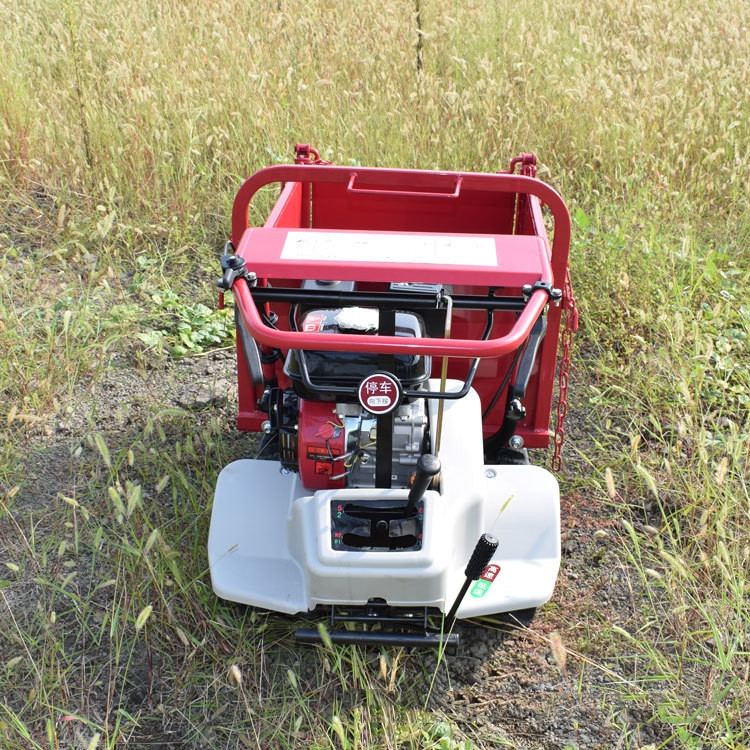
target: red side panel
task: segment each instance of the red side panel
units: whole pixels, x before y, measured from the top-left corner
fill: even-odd
[[[284,186],[278,199],[265,224],[268,227],[291,228],[300,228],[307,227],[309,222],[309,187],[303,183],[291,182]]]
[[[276,202],[265,223],[266,227],[280,227],[293,229],[307,227],[309,223],[309,187],[306,183],[290,182],[284,185]],[[263,393],[263,385],[254,386],[251,381],[250,373],[246,364],[240,337],[237,337],[238,399],[238,428],[242,430],[259,431],[262,423],[266,418],[265,413],[257,411],[257,404]],[[266,355],[270,354],[270,350],[261,346],[261,352]],[[239,244],[240,238],[234,238],[235,244]]]

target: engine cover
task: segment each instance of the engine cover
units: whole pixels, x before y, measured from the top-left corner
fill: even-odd
[[[352,392],[365,376],[378,369],[376,354],[354,351],[342,352],[289,350],[284,370],[298,396],[303,399],[329,402],[356,401],[356,395]],[[376,335],[379,329],[379,311],[371,308],[343,308],[339,309],[317,309],[308,311],[302,318],[300,331],[336,335],[343,333],[355,333],[363,336]],[[394,359],[394,374],[406,389],[415,389],[429,378],[431,369],[431,358],[417,354],[397,354]],[[399,337],[420,338],[425,336],[425,327],[422,317],[412,312],[396,311],[395,316],[395,335]],[[305,383],[306,376],[312,387]]]

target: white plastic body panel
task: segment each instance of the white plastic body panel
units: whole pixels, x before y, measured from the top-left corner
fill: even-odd
[[[464,580],[464,570],[480,534],[490,532],[499,538],[499,546],[492,563],[500,568],[494,580],[471,586],[457,614],[463,618],[539,606],[551,597],[560,564],[559,488],[553,475],[535,466],[484,466],[483,459],[480,402],[473,389],[464,399],[445,402],[440,454],[441,470],[439,491],[427,491],[424,500],[423,542],[420,550],[370,551],[337,550],[331,545],[330,503],[341,501],[363,503],[373,499],[407,499],[407,490],[354,489],[305,491],[296,474],[284,471],[277,462],[250,459],[233,462],[222,471],[217,481],[208,542],[208,555],[214,591],[222,598],[286,613],[306,612],[322,604],[365,604],[370,598],[384,598],[390,605],[429,606],[448,611]],[[436,424],[437,402],[430,402],[431,424]],[[449,380],[449,388],[459,390],[461,383]]]

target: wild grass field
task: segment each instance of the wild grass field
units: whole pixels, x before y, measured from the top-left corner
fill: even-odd
[[[0,530],[0,746],[10,748],[596,748],[745,748],[750,746],[750,301],[750,126],[750,7],[744,0],[644,3],[623,0],[454,2],[428,0],[208,1],[0,0]],[[575,222],[571,269],[582,320],[573,353],[573,392],[562,482],[566,550],[559,589],[528,632],[482,640],[484,658],[471,664],[393,649],[374,653],[351,647],[302,649],[290,643],[293,623],[245,611],[218,600],[211,592],[204,547],[214,483],[219,468],[251,447],[233,428],[231,323],[215,310],[214,286],[234,192],[260,166],[290,160],[295,141],[310,142],[335,163],[494,172],[523,150],[539,154],[541,176],[564,196]]]

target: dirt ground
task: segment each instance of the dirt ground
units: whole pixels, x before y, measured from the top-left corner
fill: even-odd
[[[563,478],[563,490],[569,488],[563,499],[562,567],[553,600],[540,609],[528,630],[505,632],[487,624],[472,625],[460,624],[461,642],[459,653],[437,666],[435,655],[425,656],[423,684],[414,686],[418,693],[430,690],[430,707],[458,727],[477,747],[512,747],[521,750],[549,750],[660,746],[670,734],[651,718],[651,712],[638,713],[635,702],[621,706],[613,685],[624,680],[603,633],[613,624],[626,628],[638,614],[639,593],[619,561],[621,525],[614,512],[585,488],[585,463],[575,458],[585,449],[587,425],[581,415],[586,413],[585,396],[574,392],[567,427],[568,446]],[[214,414],[232,434],[236,392],[233,352],[224,352],[168,364],[152,371],[136,370],[126,365],[109,367],[104,376],[77,395],[61,418],[29,438],[22,485],[15,506],[27,510],[42,507],[70,489],[69,484],[76,475],[76,442],[85,431],[104,430],[111,445],[120,432],[158,408],[172,407],[194,410],[199,420]],[[33,589],[25,596],[16,589],[17,606],[33,606]],[[199,747],[191,744],[164,742],[143,747]]]

